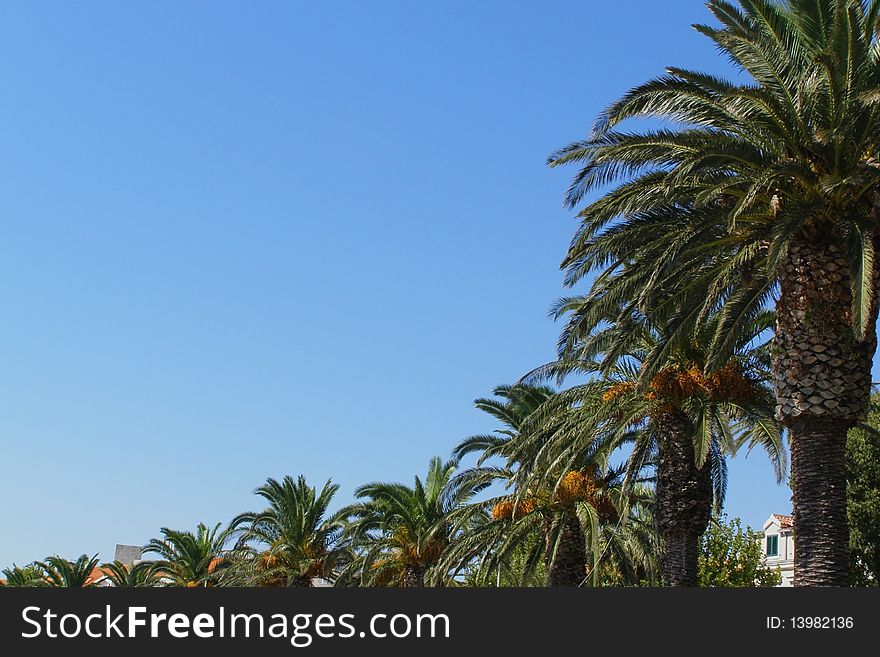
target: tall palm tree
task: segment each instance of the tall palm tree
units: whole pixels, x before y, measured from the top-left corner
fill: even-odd
[[[339,486],[327,481],[320,491],[308,485],[303,475],[295,479],[287,475],[281,482],[271,478],[254,492],[269,504],[263,511],[239,514],[231,523],[232,530],[239,535],[236,564],[230,571],[246,583],[259,586],[286,586],[309,587],[317,576],[332,580],[337,564],[344,553],[336,543],[341,525],[338,521],[327,517],[327,509]]]
[[[531,452],[536,441],[541,447],[531,471],[525,473],[526,480],[546,480],[551,469],[547,464],[563,471],[579,460],[585,451],[612,452],[623,445],[630,445],[625,481],[634,481],[647,466],[655,466],[654,523],[663,542],[662,565],[664,582],[670,586],[696,586],[699,538],[709,525],[714,501],[716,510],[722,504],[726,487],[726,454],[733,454],[745,443],[763,445],[770,453],[779,481],[785,469],[785,456],[780,429],[773,420],[772,393],[762,379],[765,350],[748,346],[764,329],[769,317],[763,316],[736,343],[737,357],[715,372],[705,371],[705,345],[715,327],[710,321],[691,343],[671,353],[663,368],[651,378],[646,389],[638,385],[646,356],[653,351],[658,335],[643,318],[634,314],[627,322],[603,323],[589,334],[573,337],[585,329],[582,298],[565,299],[557,311],[571,314],[559,360],[532,372],[530,379],[602,372],[604,376],[575,386],[559,394],[535,414],[522,430],[520,442]]]
[[[173,530],[168,528],[161,528],[162,538],[151,539],[144,548],[144,554],[153,553],[159,555],[160,559],[152,562],[161,579],[170,586],[187,587],[210,587],[218,584],[222,570],[228,566],[225,547],[230,537],[230,529],[220,529],[221,522],[211,528],[200,522],[195,532]]]
[[[72,562],[59,556],[50,556],[43,562],[35,563],[42,572],[42,576],[46,586],[55,587],[71,587],[76,588],[93,587],[96,583],[92,576],[93,571],[97,566],[99,562],[97,555],[90,557],[84,554]]]
[[[669,339],[682,336],[719,307],[722,312],[709,363],[724,364],[732,326],[775,304],[777,322],[772,353],[777,415],[791,434],[796,585],[847,585],[848,548],[844,446],[848,429],[865,418],[870,390],[870,369],[876,346],[878,264],[875,256],[880,228],[880,93],[880,2],[876,0],[710,0],[707,4],[720,26],[696,25],[741,72],[746,81],[734,82],[679,67],[627,93],[601,116],[591,136],[553,154],[550,165],[577,163],[580,167],[565,200],[570,207],[579,206],[589,192],[612,182],[618,185],[579,211],[581,221],[564,264],[571,285],[593,271],[607,272],[629,267],[626,297],[644,312],[669,311]],[[659,129],[624,131],[620,124],[638,118],[663,119],[669,124]],[[690,280],[675,299],[659,303],[656,295],[674,281]],[[652,368],[662,368],[663,357],[658,357]]]
[[[470,517],[462,535],[443,556],[451,569],[458,569],[478,558],[478,566],[483,572],[499,571],[516,555],[520,566],[519,585],[533,582],[539,572],[545,573],[545,584],[552,586],[577,586],[599,582],[598,576],[606,561],[615,560],[617,569],[627,573],[634,584],[639,564],[633,564],[633,555],[650,552],[643,548],[650,540],[641,541],[642,549],[633,550],[633,539],[640,536],[634,524],[620,525],[621,506],[618,472],[602,472],[589,451],[584,451],[580,462],[571,466],[560,481],[553,485],[506,493],[472,505],[487,511],[484,521],[475,523]],[[512,489],[518,472],[534,455],[534,450],[513,455],[512,448],[529,417],[555,396],[552,388],[522,383],[514,386],[498,386],[493,393],[501,399],[477,399],[475,405],[498,419],[504,425],[493,434],[473,436],[462,441],[452,453],[457,462],[474,451],[480,454],[474,467],[465,470],[456,477],[466,486],[479,490],[493,483]],[[503,460],[497,465],[485,465],[493,456]]]
[[[472,489],[451,481],[456,465],[434,456],[430,462],[424,483],[417,475],[412,487],[397,483],[373,482],[360,487],[354,495],[362,501],[341,509],[337,516],[345,521],[344,537],[355,556],[341,572],[337,583],[344,584],[355,582],[367,586],[389,586],[418,587],[448,584],[447,574],[438,567],[443,552],[455,537],[457,520],[465,503],[473,493]]]

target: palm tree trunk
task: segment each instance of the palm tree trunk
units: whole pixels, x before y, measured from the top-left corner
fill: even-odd
[[[424,573],[422,568],[415,566],[406,566],[403,578],[403,586],[408,588],[419,587],[424,587]]]
[[[655,418],[654,424],[659,450],[656,472],[656,486],[654,516],[657,531],[664,543],[661,564],[665,586],[697,586],[697,560],[700,537],[707,527],[711,516],[712,496],[711,465],[708,460],[701,467],[697,467],[690,421],[679,411],[672,411]]]
[[[664,551],[662,559],[662,567],[665,586],[676,587],[680,586],[693,587],[698,586],[698,558],[700,534],[686,531],[672,531],[665,534],[664,541]]]
[[[830,419],[815,419],[804,422],[795,421],[791,451],[792,483],[794,508],[795,574],[794,585],[799,586],[845,586],[849,585],[848,558],[849,539],[846,508],[845,448],[848,423]]]
[[[547,577],[547,584],[551,587],[576,587],[581,585],[586,578],[587,570],[585,540],[578,518],[573,515],[564,522],[555,555],[549,567]]]
[[[777,304],[777,325],[772,354],[778,418],[789,429],[792,455],[791,482],[793,493],[795,586],[846,586],[848,582],[848,531],[846,509],[845,446],[847,430],[867,415],[871,384],[871,365],[876,346],[876,294],[865,340],[857,339],[852,323],[852,293],[849,261],[825,233],[816,230],[793,238],[780,271],[780,298]],[[877,291],[877,275],[875,271],[873,288]]]
[[[300,575],[292,577],[288,585],[290,587],[295,587],[299,588],[306,587],[312,587],[312,582],[311,577],[307,575]]]

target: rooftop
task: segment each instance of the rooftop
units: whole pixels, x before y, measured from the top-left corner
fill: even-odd
[[[777,514],[772,514],[772,517],[778,521],[781,529],[788,529],[792,528],[793,524],[793,516],[789,515]]]

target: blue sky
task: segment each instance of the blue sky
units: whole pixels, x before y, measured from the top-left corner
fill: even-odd
[[[342,486],[340,503],[366,480],[410,480],[436,452],[445,456],[460,438],[495,427],[471,402],[553,356],[557,327],[545,317],[550,303],[563,292],[558,265],[576,223],[560,202],[573,170],[547,170],[544,160],[552,150],[582,136],[599,110],[629,87],[675,64],[723,72],[725,65],[689,24],[708,18],[699,1],[414,3],[398,2],[5,2],[0,12],[2,102],[0,108],[0,439],[2,443],[0,565],[89,552],[111,558],[114,543],[143,543],[165,526],[183,529],[223,521],[258,504],[251,491],[267,477],[303,473],[316,484],[331,477]],[[775,484],[767,458],[757,453],[732,463],[728,511],[757,526],[769,513],[788,511],[790,492]]]

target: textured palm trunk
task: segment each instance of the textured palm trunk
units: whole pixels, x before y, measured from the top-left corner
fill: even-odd
[[[664,585],[670,587],[693,587],[698,586],[698,561],[700,534],[694,532],[680,531],[667,532],[664,538],[664,551],[662,561],[662,567],[664,579]]]
[[[679,411],[672,411],[653,419],[659,450],[656,472],[656,486],[654,516],[656,528],[664,544],[661,562],[664,584],[668,586],[696,586],[698,577],[697,568],[700,537],[707,527],[711,516],[712,496],[711,466],[708,460],[701,467],[697,467],[690,421]]]
[[[553,587],[577,587],[585,582],[587,571],[585,540],[580,523],[575,515],[566,520],[561,530],[561,534],[555,556],[550,565],[547,575],[547,585]]]
[[[307,575],[298,575],[300,576],[295,576],[290,579],[288,586],[293,587],[301,588],[302,587],[311,587],[312,585],[311,577]]]
[[[403,586],[408,588],[417,587],[424,587],[424,572],[422,568],[415,566],[407,566],[404,572],[403,581]]]
[[[777,304],[777,325],[773,351],[773,369],[777,403],[777,418],[789,429],[791,444],[791,483],[793,492],[794,556],[794,585],[799,586],[846,586],[848,582],[848,532],[846,508],[845,449],[847,430],[867,415],[871,384],[871,365],[876,346],[876,301],[866,339],[858,339],[853,329],[851,279],[848,261],[829,238],[829,233],[816,230],[793,239],[779,274],[780,298]]]

